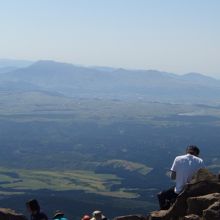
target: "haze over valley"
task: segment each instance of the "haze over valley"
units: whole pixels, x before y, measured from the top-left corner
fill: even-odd
[[[183,75],[152,70],[135,70],[101,67],[87,67],[70,64],[44,60],[35,62],[19,61],[12,61],[3,65],[0,59],[0,142],[1,153],[0,168],[1,206],[10,207],[23,212],[24,208],[22,202],[29,198],[35,197],[39,198],[46,211],[52,215],[52,210],[64,208],[67,215],[80,217],[85,211],[91,212],[95,209],[101,209],[110,217],[133,213],[145,213],[157,208],[156,193],[172,184],[166,174],[175,156],[183,153],[185,148],[189,144],[197,144],[200,148],[206,164],[213,172],[218,172],[220,165],[219,137],[220,127],[220,80],[197,73],[190,73]]]

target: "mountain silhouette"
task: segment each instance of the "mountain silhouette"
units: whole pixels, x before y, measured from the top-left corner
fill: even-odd
[[[0,79],[1,85],[11,82],[19,84],[20,83],[32,85],[36,91],[36,87],[42,90],[59,93],[71,97],[102,98],[136,99],[144,99],[148,101],[175,102],[199,103],[214,102],[219,102],[220,98],[220,80],[215,79],[198,73],[191,73],[180,76],[172,73],[163,72],[155,70],[140,70],[114,69],[89,67],[77,66],[70,64],[51,61],[39,61],[31,65],[4,73],[0,74]]]

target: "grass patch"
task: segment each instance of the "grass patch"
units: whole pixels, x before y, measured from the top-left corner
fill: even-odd
[[[7,193],[16,191],[22,193],[22,191],[33,190],[40,190],[45,189],[55,191],[80,190],[82,190],[88,193],[94,193],[113,197],[124,198],[136,198],[139,196],[135,193],[131,192],[127,192],[126,189],[120,189],[116,191],[112,191],[110,190],[113,185],[121,183],[121,179],[115,175],[107,174],[97,174],[91,171],[78,170],[66,171],[56,171],[34,170],[14,169],[0,168],[0,177],[1,179],[0,186],[7,191]],[[10,175],[15,174],[17,175]]]
[[[124,160],[110,160],[103,164],[105,166],[110,166],[114,168],[121,168],[128,171],[132,172],[136,172],[142,175],[146,175],[153,169],[149,167],[148,167],[143,164],[133,162]]]

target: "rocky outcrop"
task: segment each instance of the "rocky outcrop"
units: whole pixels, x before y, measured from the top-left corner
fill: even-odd
[[[114,218],[114,220],[147,220],[147,217],[145,217],[141,215],[129,215],[125,216],[122,216]]]
[[[187,199],[187,213],[192,214],[196,214],[200,216],[204,215],[203,214],[203,210],[205,210],[216,202],[219,201],[220,201],[220,193],[212,193],[207,195],[195,197],[191,197]]]
[[[201,169],[194,177],[190,184],[187,185],[183,193],[178,196],[176,201],[170,209],[168,210],[155,211],[151,213],[148,219],[151,220],[178,220],[191,219],[214,220],[220,220],[220,182],[218,177],[205,169]]]
[[[0,208],[0,220],[27,220],[27,219],[24,215],[17,213],[13,210],[10,209]]]
[[[215,220],[220,219],[220,202],[218,202],[220,201],[216,202],[207,208],[208,209],[203,210],[203,216],[205,220]]]

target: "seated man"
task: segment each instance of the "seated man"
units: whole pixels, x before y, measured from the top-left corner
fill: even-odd
[[[191,145],[187,147],[185,155],[179,156],[176,157],[171,168],[171,176],[170,174],[171,179],[176,180],[176,186],[169,189],[170,190],[163,191],[158,194],[158,198],[160,207],[160,209],[168,209],[173,202],[175,202],[176,198],[183,190],[185,185],[191,181],[192,177],[199,169],[204,168],[204,164],[202,159],[198,157],[200,152],[199,148],[195,145]]]

